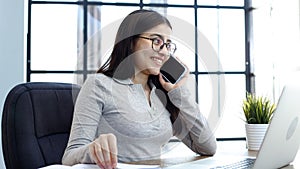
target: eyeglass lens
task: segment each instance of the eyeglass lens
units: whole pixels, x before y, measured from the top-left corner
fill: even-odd
[[[174,53],[176,49],[176,45],[174,43],[168,42],[164,43],[162,39],[158,38],[156,38],[152,40],[152,48],[156,51],[158,52],[163,49],[163,48],[165,45],[170,54],[173,54]]]

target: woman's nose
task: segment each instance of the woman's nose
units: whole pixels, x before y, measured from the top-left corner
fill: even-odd
[[[160,51],[158,53],[162,54],[166,56],[169,56],[169,52],[166,46],[166,44],[164,44],[160,47]]]

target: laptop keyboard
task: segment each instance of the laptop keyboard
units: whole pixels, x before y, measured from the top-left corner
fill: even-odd
[[[252,158],[248,158],[243,160],[242,160],[235,163],[230,164],[221,166],[219,166],[211,168],[212,169],[248,169],[252,168],[255,161],[256,160]]]

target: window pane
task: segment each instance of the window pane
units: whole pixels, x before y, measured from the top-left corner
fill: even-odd
[[[52,74],[48,73],[50,74],[31,74],[31,82],[60,82],[69,83],[73,83],[75,82],[75,78],[74,74]]]
[[[234,10],[228,9],[222,9],[218,10],[214,9],[198,9],[198,20],[199,30],[212,46],[215,51],[217,55],[217,60],[212,62],[212,64],[206,65],[207,71],[245,71],[245,33],[244,18],[244,14],[243,10],[235,9]],[[202,59],[211,61],[213,59],[212,56],[206,56],[209,54],[207,50],[206,44],[200,39],[199,44],[199,57],[207,57]],[[204,68],[200,67],[201,72],[206,70]]]
[[[197,4],[200,5],[214,5],[229,6],[244,6],[244,0],[197,0]]]
[[[168,16],[167,16],[171,23],[173,31],[173,40],[176,44],[177,45],[177,49],[175,55],[178,57],[189,67],[190,71],[195,71],[195,36],[194,15],[194,10],[191,8],[167,8],[167,12]]]
[[[122,21],[127,15],[135,10],[139,10],[139,7],[111,6],[101,6],[101,33],[100,31],[101,41],[101,52],[99,60],[99,65],[103,64],[111,53],[116,35],[118,28]]]
[[[84,60],[84,55],[88,55],[86,61],[87,67],[85,67],[89,70],[97,70],[99,67],[99,63],[101,47],[101,8],[102,7],[93,5],[94,6],[88,6],[87,9],[87,28],[86,26],[87,32],[87,41],[85,44],[84,41],[84,9],[81,7],[78,8],[78,41],[77,39],[78,45],[78,57],[77,70],[83,70]],[[84,53],[84,49],[86,49],[88,53]]]
[[[139,8],[140,7],[120,6],[102,6],[101,9],[101,27],[103,28],[107,26],[112,26],[108,24],[113,24],[120,23],[127,15],[135,10],[138,10]],[[118,25],[113,27],[119,27],[119,25]],[[115,36],[116,32],[112,34]]]
[[[223,70],[228,71],[244,71],[245,69],[245,30],[244,11],[242,10],[235,10],[223,9],[219,11],[220,18],[219,16],[219,56]]]
[[[77,5],[55,5],[32,5],[32,12],[31,35],[31,69],[36,70],[74,70],[76,66],[77,54],[77,9]]]
[[[212,82],[212,78],[216,78],[215,76],[203,75],[199,75],[198,80],[198,86],[199,100],[199,104],[201,112],[207,117],[209,116],[210,110],[212,105],[213,95],[213,90],[217,91],[218,90],[213,89]]]
[[[216,9],[205,9],[201,8],[199,9],[198,10],[198,29],[199,33],[198,38],[198,54],[199,60],[203,60],[203,65],[199,67],[198,71],[216,71],[219,69],[218,64],[219,66],[218,53],[218,48],[219,44],[218,40],[218,34],[219,30],[218,25],[218,13]]]
[[[244,123],[243,119],[244,117],[242,111],[242,102],[245,97],[245,90],[246,92],[245,85],[245,76],[243,75],[225,75],[225,83],[226,85],[220,88],[222,89],[224,88],[226,92],[225,97],[226,98],[224,107],[223,112],[223,116],[221,122],[218,127],[216,133],[216,137],[221,138],[240,137],[244,137],[245,135]]]
[[[210,125],[215,132],[216,130],[216,137],[220,138],[223,137],[243,137],[244,135],[243,125],[244,123],[241,119],[241,113],[240,115],[242,109],[241,104],[244,98],[245,94],[245,75],[221,75],[223,76],[215,75],[200,75],[199,78],[198,88],[199,90],[199,104],[201,112],[207,117]]]
[[[198,82],[198,97],[200,110],[208,120],[209,124],[213,131],[214,130],[215,130],[219,123],[222,117],[220,109],[220,94],[219,90],[220,86],[219,87],[220,80],[220,76],[216,75],[199,75]]]
[[[196,102],[196,93],[197,95],[196,90],[196,88],[197,84],[195,78],[196,75],[192,74],[190,74],[186,83],[185,82],[185,86],[189,89],[192,99],[193,97]]]

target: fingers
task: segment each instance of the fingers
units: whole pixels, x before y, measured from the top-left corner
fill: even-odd
[[[162,86],[167,92],[171,91],[171,90],[176,88],[185,84],[189,75],[189,71],[187,71],[180,81],[175,84],[173,84],[164,80],[161,73],[160,75],[159,73],[159,81]]]
[[[168,91],[168,92],[174,88],[174,84],[173,84],[169,82],[167,82],[163,79],[162,74],[159,74],[159,81],[163,88],[167,91]]]
[[[114,169],[115,168],[117,167],[117,153],[118,155],[117,148],[117,141],[115,136],[113,135],[109,137],[108,140],[110,141],[108,141],[110,153],[111,161],[111,163]]]
[[[104,135],[100,135],[89,147],[90,156],[99,167],[103,169],[109,169],[116,168],[117,164],[117,143],[115,135],[111,134],[102,134]]]
[[[100,142],[101,146],[101,150],[102,154],[101,153],[99,157],[102,155],[103,157],[103,161],[102,161],[104,165],[107,169],[111,169],[108,167],[112,167],[110,157],[110,155],[108,143],[107,141],[109,140],[104,140]]]
[[[159,81],[162,86],[167,82],[163,79],[161,72],[159,75]]]
[[[101,151],[101,147],[97,142],[93,142],[89,147],[89,149],[90,155],[93,161],[102,169],[106,168],[105,167],[103,164],[104,159],[102,154]]]

